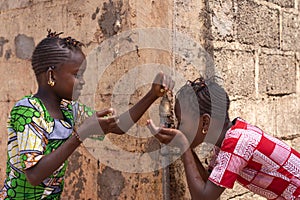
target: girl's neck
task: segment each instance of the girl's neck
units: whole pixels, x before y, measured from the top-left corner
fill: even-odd
[[[228,119],[224,124],[223,129],[216,143],[215,142],[215,146],[220,147],[221,147],[223,141],[225,137],[226,133],[232,126],[232,122]]]
[[[55,107],[60,105],[61,101],[62,100],[56,97],[58,96],[54,96],[50,94],[52,93],[38,91],[34,96],[35,97],[36,97],[42,100],[43,102],[43,103],[51,105]]]
[[[60,109],[61,101],[63,99],[58,98],[57,96],[50,92],[41,90],[39,89],[37,93],[34,95],[33,96],[40,99],[48,111],[51,116],[52,117],[58,119],[64,118],[63,117],[62,113]]]

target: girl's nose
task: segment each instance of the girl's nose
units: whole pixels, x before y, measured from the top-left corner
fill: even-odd
[[[80,85],[85,85],[85,81],[82,77],[82,79],[80,79]]]

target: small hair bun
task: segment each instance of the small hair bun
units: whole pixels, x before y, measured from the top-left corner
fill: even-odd
[[[68,38],[63,38],[63,39],[68,46],[79,47],[83,46],[83,43],[79,42],[81,41],[78,41],[71,37],[66,37]]]
[[[56,32],[51,32],[51,29],[47,29],[48,34],[47,37],[48,38],[59,38],[59,35],[63,34],[63,32],[58,33]]]
[[[207,85],[205,80],[202,76],[198,78],[193,81],[190,81],[190,80],[186,83],[189,85],[193,87],[200,87],[200,89],[207,87]]]

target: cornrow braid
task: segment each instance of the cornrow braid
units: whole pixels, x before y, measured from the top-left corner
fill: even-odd
[[[82,43],[70,37],[62,38],[60,38],[60,35],[64,33],[62,32],[59,33],[53,32],[52,33],[50,29],[47,29],[48,33],[47,37],[42,40],[36,47],[33,53],[32,58],[32,67],[34,71],[36,76],[46,71],[50,67],[56,67],[56,66],[61,64],[68,60],[70,57],[71,53],[80,50],[81,52]]]
[[[193,111],[198,112],[200,116],[204,114],[208,114],[215,118],[228,120],[229,118],[228,112],[229,108],[230,102],[228,95],[224,89],[220,85],[213,81],[205,81],[203,77],[201,77],[193,81],[189,81],[177,92],[176,97],[181,102],[186,102],[190,107]]]

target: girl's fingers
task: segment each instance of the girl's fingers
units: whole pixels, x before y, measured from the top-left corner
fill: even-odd
[[[159,132],[161,128],[157,127],[153,122],[151,119],[149,120],[147,120],[147,126],[152,134],[154,135],[158,133],[159,133]]]
[[[111,116],[107,117],[100,117],[100,119],[101,121],[109,124],[112,123],[117,123],[119,121],[119,117],[117,116]]]
[[[165,88],[163,89],[167,91],[168,89],[168,79],[167,81],[168,77],[164,74],[163,73],[162,82],[162,87]]]
[[[106,109],[99,111],[96,112],[96,116],[99,117],[103,117],[109,115],[110,115],[114,112],[112,108],[108,108],[110,109]]]
[[[166,140],[166,136],[162,135],[159,133],[155,135],[155,139],[156,137],[159,141],[160,142],[166,144],[167,144]]]
[[[163,72],[159,72],[155,77],[153,83],[155,84],[162,85],[163,76],[164,76]]]
[[[167,82],[167,84],[168,90],[172,90],[171,86],[172,80],[173,79],[169,76],[166,76]]]
[[[175,129],[166,128],[158,127],[154,124],[152,120],[150,119],[151,120],[147,120],[147,126],[151,132],[161,143],[168,144],[172,141],[177,134]]]
[[[118,121],[114,122],[113,122],[109,124],[109,128],[112,129],[113,129],[119,126]]]
[[[169,89],[172,90],[173,90],[173,89],[175,85],[175,82],[172,78],[170,84]]]
[[[167,132],[162,129],[156,134],[155,135],[155,136],[161,143],[168,144],[171,142],[174,137],[173,135],[167,134],[170,132]]]
[[[104,117],[110,115],[114,115],[115,113],[114,109],[112,108],[108,108],[110,109],[106,109],[101,111],[97,111],[96,113],[97,117]]]
[[[175,81],[171,78],[172,77],[168,75],[164,75],[162,81],[162,87],[165,91],[170,90],[172,90],[173,89],[175,85]]]

